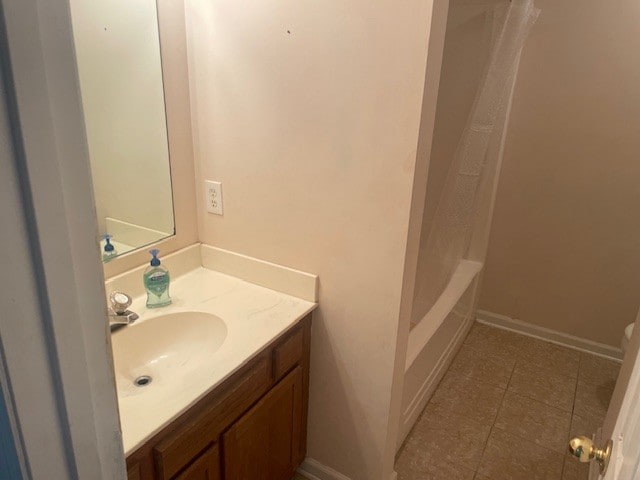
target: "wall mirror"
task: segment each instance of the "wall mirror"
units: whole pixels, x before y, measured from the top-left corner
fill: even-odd
[[[72,0],[70,3],[82,102],[84,113],[98,223],[101,235],[100,254],[104,261],[109,261],[118,256],[175,234],[174,210],[173,205],[157,9],[155,0]]]

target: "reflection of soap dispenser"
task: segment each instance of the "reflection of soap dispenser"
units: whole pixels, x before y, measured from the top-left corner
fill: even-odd
[[[145,288],[147,292],[147,298],[146,307],[151,308],[163,307],[170,304],[171,300],[169,293],[170,276],[169,271],[162,266],[160,261],[157,256],[159,252],[156,248],[149,251],[152,256],[150,263],[143,275],[143,280]]]
[[[112,236],[106,233],[103,237],[105,241],[104,251],[102,257],[103,262],[108,262],[117,256],[117,252],[114,246],[110,243]]]

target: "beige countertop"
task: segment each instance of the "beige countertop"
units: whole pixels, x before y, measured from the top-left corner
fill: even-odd
[[[113,333],[112,342],[119,335],[126,335],[126,329],[134,329],[161,316],[183,312],[198,312],[215,315],[224,321],[226,328],[226,336],[222,344],[209,355],[197,359],[198,365],[184,365],[184,372],[175,370],[145,387],[136,387],[132,385],[133,377],[141,373],[125,369],[118,370],[118,359],[116,359],[116,380],[125,454],[128,455],[213,389],[304,316],[316,308],[317,304],[202,267],[198,267],[171,281],[170,291],[173,302],[170,306],[157,309],[146,309],[146,294],[134,298],[130,309],[141,317],[133,324]]]

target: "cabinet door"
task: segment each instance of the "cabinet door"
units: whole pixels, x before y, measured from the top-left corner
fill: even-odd
[[[175,480],[221,480],[220,471],[219,452],[217,444],[211,447],[203,453],[182,473],[175,477]]]
[[[223,443],[225,480],[289,480],[293,474],[296,467],[301,462],[300,451],[303,414],[303,387],[301,367],[296,367],[223,435]]]
[[[138,463],[135,464],[127,467],[127,479],[130,480],[141,480],[140,466]]]

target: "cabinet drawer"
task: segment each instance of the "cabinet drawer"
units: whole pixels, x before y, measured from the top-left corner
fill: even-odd
[[[279,380],[296,365],[300,363],[302,359],[304,350],[303,333],[302,328],[298,327],[292,332],[278,345],[274,349],[274,371],[275,381]]]
[[[233,383],[223,387],[221,392],[213,398],[209,407],[205,410],[185,421],[183,426],[161,441],[153,449],[153,454],[157,477],[162,480],[169,480],[187,465],[210,444],[215,442],[224,429],[240,416],[269,389],[271,382],[271,363],[268,356],[264,356],[246,368]]]

